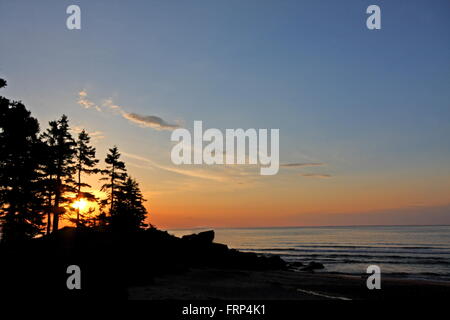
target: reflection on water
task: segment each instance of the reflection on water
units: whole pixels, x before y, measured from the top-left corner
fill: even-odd
[[[216,229],[216,242],[225,243],[230,247],[245,251],[251,251],[262,254],[278,254],[288,261],[299,261],[304,262],[315,261],[322,262],[326,267],[326,271],[339,272],[358,274],[364,273],[369,264],[376,264],[380,266],[383,274],[450,281],[450,226],[364,226],[360,227],[309,227],[275,228],[223,229]],[[170,233],[179,236],[191,233],[199,232],[207,229],[184,229],[182,230],[169,230]]]

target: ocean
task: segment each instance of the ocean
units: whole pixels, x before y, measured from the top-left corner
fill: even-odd
[[[382,276],[443,281],[450,281],[450,226],[345,226],[340,227],[291,227],[215,229],[215,242],[227,244],[231,248],[258,253],[264,255],[279,255],[285,260],[289,262],[299,261],[305,263],[315,261],[324,264],[325,268],[322,272],[329,272],[359,275],[366,272],[367,267],[372,264],[377,265],[381,268]],[[188,229],[168,230],[172,234],[178,236],[189,234],[210,229]]]

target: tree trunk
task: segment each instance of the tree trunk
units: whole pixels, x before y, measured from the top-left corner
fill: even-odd
[[[61,194],[61,188],[62,186],[61,179],[58,175],[57,180],[57,188],[55,196],[54,208],[53,215],[54,215],[53,222],[53,232],[55,232],[58,230],[59,226],[59,206]]]
[[[49,235],[51,231],[51,214],[50,209],[47,213],[47,227],[46,234]]]
[[[52,191],[50,190],[48,194],[48,199],[47,216],[47,226],[46,233],[48,236],[51,232],[51,217],[52,199]],[[50,175],[49,177],[49,181],[52,181],[53,179],[53,175]]]
[[[81,156],[80,154],[79,159],[78,176],[78,188],[77,199],[79,202],[81,190],[81,169],[82,171],[81,162]],[[76,227],[78,228],[80,224],[80,208],[77,208],[77,214],[76,223]]]
[[[112,168],[111,183],[111,195],[110,212],[110,216],[113,209],[114,197],[114,182],[115,168],[113,164]]]

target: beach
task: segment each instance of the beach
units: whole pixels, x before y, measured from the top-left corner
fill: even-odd
[[[366,279],[362,277],[320,273],[312,273],[283,270],[255,271],[218,269],[214,268],[196,268],[180,274],[170,274],[156,277],[153,284],[144,286],[134,286],[128,288],[128,298],[132,300],[282,300],[382,300],[420,299],[431,300],[442,299],[450,294],[450,283],[421,280],[398,279],[390,278],[382,279],[382,285],[380,290],[369,290],[366,286]]]

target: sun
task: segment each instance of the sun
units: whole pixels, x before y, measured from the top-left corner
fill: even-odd
[[[87,205],[88,204],[86,200],[82,198],[79,199],[72,204],[72,207],[77,209],[81,211],[85,209]]]

